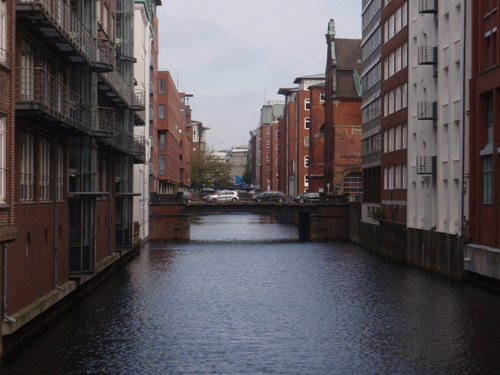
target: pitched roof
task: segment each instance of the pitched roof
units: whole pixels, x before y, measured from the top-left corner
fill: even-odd
[[[362,64],[361,43],[361,39],[339,39],[335,38],[335,46],[337,62],[337,69],[340,70],[355,69],[361,75]]]

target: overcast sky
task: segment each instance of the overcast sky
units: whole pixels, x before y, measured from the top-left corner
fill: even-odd
[[[159,32],[159,70],[169,70],[177,85],[178,91],[195,95],[190,101],[194,120],[200,121],[210,129],[207,134],[207,143],[216,150],[228,149],[235,145],[248,144],[250,131],[258,128],[261,108],[268,100],[284,100],[284,96],[276,94],[281,87],[295,87],[293,82],[297,77],[325,72],[327,46],[325,37],[329,20],[333,18],[336,24],[336,37],[341,38],[361,38],[361,0],[249,0],[162,0],[163,5],[158,8]]]

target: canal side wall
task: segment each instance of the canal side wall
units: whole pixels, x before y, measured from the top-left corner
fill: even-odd
[[[90,276],[70,280],[63,284],[60,289],[56,289],[11,315],[15,322],[4,322],[2,325],[2,339],[0,343],[0,358],[5,357],[19,348],[34,335],[63,314],[75,303],[97,287],[118,269],[127,263],[140,253],[141,246],[138,243],[130,249],[115,253],[114,256],[109,255],[95,265],[95,274]]]
[[[149,229],[150,239],[155,240],[162,240],[166,239],[179,240],[190,240],[190,214],[186,214],[183,205],[174,203],[171,204],[167,203],[150,203],[150,225]]]
[[[376,224],[361,222],[361,202],[351,202],[350,207],[350,234],[351,240],[369,249],[399,261],[424,268],[434,272],[458,279],[467,279],[464,269],[464,249],[465,243],[463,238],[447,234],[411,228],[407,228],[405,224],[384,220]]]

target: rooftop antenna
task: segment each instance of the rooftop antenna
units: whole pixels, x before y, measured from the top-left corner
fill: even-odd
[[[264,104],[266,104],[267,89],[265,89],[264,92]]]

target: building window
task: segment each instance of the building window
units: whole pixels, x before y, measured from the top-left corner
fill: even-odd
[[[21,61],[20,78],[20,82],[21,100],[25,100],[28,101],[33,100],[34,92],[34,50],[32,45],[23,39],[21,42]]]
[[[395,187],[396,189],[400,189],[402,185],[401,182],[401,176],[402,178],[401,171],[401,165],[397,165],[396,167],[395,165]]]
[[[159,134],[159,150],[161,151],[165,151],[166,143],[166,136],[163,132]]]
[[[160,95],[164,95],[165,93],[165,81],[163,80],[159,80],[159,93]]]
[[[0,115],[0,202],[5,202],[6,176],[6,166],[5,162],[6,156],[6,143],[5,139],[6,133],[6,117]]]
[[[6,62],[7,58],[7,38],[6,36],[7,32],[7,28],[6,24],[7,22],[6,5],[6,1],[2,0],[0,0],[0,61],[2,62]]]
[[[307,137],[304,137],[304,147],[305,149],[309,149],[309,136],[305,136]]]
[[[267,148],[270,148],[271,146],[271,141],[269,140],[267,140]]]
[[[348,194],[355,195],[362,193],[362,176],[361,172],[355,172],[350,174],[344,179],[343,184],[343,192]]]
[[[34,192],[34,138],[33,133],[24,131],[22,132],[20,141],[21,143],[21,159],[20,178],[21,190],[20,194],[21,198],[21,201],[32,201]]]
[[[320,92],[320,101],[323,102],[325,101],[326,94],[324,93],[326,92]]]
[[[39,140],[39,153],[38,157],[39,161],[39,201],[48,201],[50,198],[50,177],[51,173],[50,168],[50,140],[44,137]]]
[[[305,110],[310,110],[310,105],[311,103],[310,98],[306,98],[304,104],[305,102],[305,107],[304,105]]]
[[[166,159],[165,155],[160,155],[160,159],[159,172],[160,175],[165,175],[166,171]]]
[[[304,175],[304,186],[305,188],[309,187],[309,175],[305,174],[307,175]]]
[[[304,120],[304,128],[306,129],[310,129],[310,118],[308,117],[307,116]]]
[[[309,166],[309,157],[307,154],[304,158],[304,167],[308,168]]]
[[[165,106],[164,104],[160,104],[159,107],[159,119],[161,120],[165,119]]]
[[[271,154],[269,153],[267,153],[266,157],[267,161],[270,161],[271,159]]]
[[[483,204],[493,204],[493,162],[492,155],[482,156],[483,172]]]

